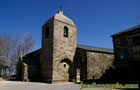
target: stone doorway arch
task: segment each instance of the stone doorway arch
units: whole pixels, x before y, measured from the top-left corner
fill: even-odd
[[[63,73],[68,74],[68,77],[65,78],[68,78],[68,81],[72,81],[73,72],[72,63],[70,59],[66,58],[63,59],[59,62],[64,65],[63,66],[65,70],[65,72]]]

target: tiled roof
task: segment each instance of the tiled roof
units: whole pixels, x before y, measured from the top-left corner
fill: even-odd
[[[99,52],[108,53],[112,53],[113,55],[113,52],[114,54],[113,49],[102,48],[91,46],[81,45],[77,45],[77,48],[81,48],[86,50],[89,51]]]
[[[40,49],[37,50],[32,52],[28,54],[23,57],[23,62],[27,64],[28,65],[36,65],[34,66],[39,65],[40,65]]]

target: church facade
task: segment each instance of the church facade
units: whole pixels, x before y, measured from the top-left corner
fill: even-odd
[[[19,58],[19,60],[17,64],[17,79],[19,79],[25,81],[39,81],[52,83],[57,82],[63,82],[72,81],[76,79],[77,70],[80,70],[80,79],[83,80],[100,79],[103,75],[109,68],[113,67],[114,56],[113,51],[112,49],[101,48],[89,46],[81,45],[77,45],[77,28],[73,21],[64,15],[62,11],[59,11],[59,12],[47,21],[42,27],[42,45],[41,49],[39,49],[24,56]]]

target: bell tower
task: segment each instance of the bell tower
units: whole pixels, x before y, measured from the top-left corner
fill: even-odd
[[[40,60],[41,62],[41,74],[42,80],[46,81],[44,82],[49,82],[51,83],[56,82],[67,81],[72,79],[73,77],[73,61],[76,49],[77,41],[77,29],[73,21],[64,15],[63,14],[63,13],[60,9],[60,11],[46,22],[42,27],[42,44]]]

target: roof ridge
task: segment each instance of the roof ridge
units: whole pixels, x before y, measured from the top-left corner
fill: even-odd
[[[114,53],[113,49],[103,48],[90,46],[82,45],[77,45],[77,48],[81,48],[86,50],[89,51],[101,52],[108,53]]]
[[[120,34],[134,30],[138,28],[140,28],[140,25],[136,25],[136,26],[131,27],[127,29],[116,33],[110,36],[112,37]]]
[[[96,46],[92,46],[84,45],[77,44],[77,46],[83,46],[92,47],[104,49],[108,49],[112,50],[114,49],[108,48],[100,47]]]

